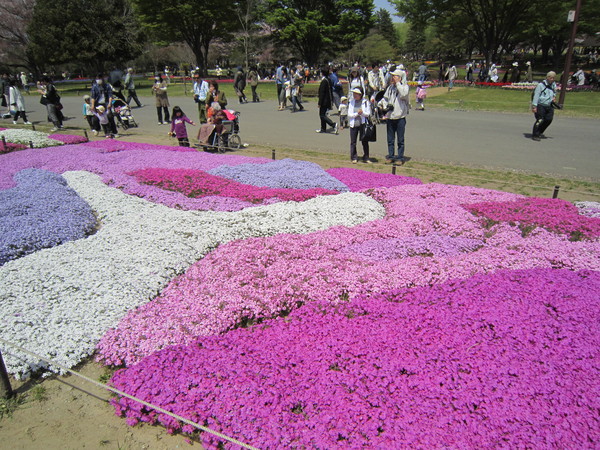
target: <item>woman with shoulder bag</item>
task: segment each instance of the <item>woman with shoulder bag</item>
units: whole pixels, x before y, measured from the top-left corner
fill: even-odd
[[[364,128],[370,121],[369,119],[371,112],[370,102],[363,98],[363,92],[360,88],[356,87],[350,91],[353,97],[349,103],[348,108],[348,120],[350,131],[350,154],[352,163],[355,164],[358,162],[357,149],[357,141],[360,134],[363,150],[363,162],[367,163],[371,163],[369,156],[369,136],[364,133]],[[360,132],[362,128],[363,133]]]
[[[48,115],[48,120],[53,123],[54,127],[51,131],[54,132],[63,128],[63,116],[60,110],[62,106],[60,103],[60,97],[54,85],[49,77],[43,77],[39,86],[38,91],[42,96],[40,100],[41,104],[46,106]]]

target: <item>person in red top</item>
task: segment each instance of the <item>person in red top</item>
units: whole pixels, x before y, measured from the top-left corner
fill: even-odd
[[[188,147],[190,146],[187,133],[186,126],[186,122],[192,125],[196,124],[188,118],[179,106],[175,106],[173,109],[172,114],[171,131],[170,129],[169,135],[177,138],[179,142],[179,146]]]

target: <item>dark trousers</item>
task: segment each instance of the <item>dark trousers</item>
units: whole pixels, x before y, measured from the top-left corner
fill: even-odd
[[[324,132],[326,131],[326,126],[328,125],[331,127],[335,127],[335,123],[327,116],[327,112],[329,108],[325,107],[320,107],[319,110],[319,115],[321,122],[321,131]]]
[[[186,147],[190,147],[190,145],[189,141],[187,137],[181,137],[183,138],[178,138],[178,140],[179,146]]]
[[[536,121],[533,127],[533,133],[532,133],[534,137],[539,137],[548,127],[552,123],[554,114],[554,110],[551,106],[537,105],[537,111],[535,114]]]
[[[135,89],[129,89],[128,92],[128,96],[126,102],[129,105],[132,99],[133,99],[138,107],[141,107],[141,103],[139,100]]]
[[[29,121],[27,119],[26,112],[24,111],[16,111],[13,120],[16,121],[17,121],[20,116],[22,118],[24,122],[25,122]]]
[[[295,112],[298,110],[303,110],[304,108],[297,95],[293,95],[295,96],[292,96],[292,104],[293,106],[292,111]]]
[[[252,96],[253,102],[259,102],[259,98],[257,92],[257,86],[251,86]]]
[[[168,108],[169,107],[157,107],[158,122],[163,122],[163,110],[164,112],[164,122],[169,122],[170,120],[170,114]]]
[[[391,120],[391,119],[386,120],[388,152],[387,159],[395,161],[402,161],[404,157],[405,146],[404,142],[406,119],[404,118]],[[394,143],[397,138],[397,154],[395,154]]]
[[[360,126],[356,127],[350,127],[350,145],[351,161],[358,160],[357,151],[357,142],[360,132]],[[369,142],[366,140],[362,140],[363,154],[364,152],[363,158],[363,162],[367,162],[369,158]]]
[[[93,120],[95,116],[91,116],[87,115],[85,117],[87,122],[90,127],[91,130],[94,130],[94,125]]]

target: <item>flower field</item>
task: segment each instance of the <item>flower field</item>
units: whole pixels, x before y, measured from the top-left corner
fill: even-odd
[[[0,337],[71,368],[92,355],[105,364],[119,367],[111,382],[116,388],[259,448],[477,448],[481,447],[594,448],[600,445],[600,328],[600,204],[589,202],[573,205],[561,200],[537,199],[479,188],[421,183],[419,179],[344,168],[324,169],[311,162],[203,153],[183,148],[113,141],[86,142],[63,136],[62,145],[11,151],[0,156]],[[131,425],[141,422],[162,424],[167,430],[195,434],[194,429],[127,399],[116,398],[114,408]],[[1,347],[10,373],[22,378],[48,366],[43,362]],[[222,443],[203,433],[197,437],[210,449]]]

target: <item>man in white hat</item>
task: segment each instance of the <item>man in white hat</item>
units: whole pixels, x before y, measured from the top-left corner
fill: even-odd
[[[392,79],[384,94],[379,106],[383,106],[387,111],[384,117],[386,122],[387,134],[388,154],[385,162],[400,165],[404,164],[405,160],[404,154],[405,150],[404,138],[405,134],[406,118],[409,112],[409,87],[405,80],[406,74],[403,70],[396,68],[391,74]]]

